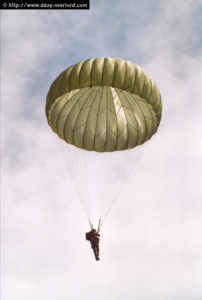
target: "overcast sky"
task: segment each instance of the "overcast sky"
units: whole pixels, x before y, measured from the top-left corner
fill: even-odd
[[[62,10],[2,11],[1,16],[2,33],[1,72],[2,102],[1,107],[2,184],[1,197],[2,229],[2,300],[89,300],[93,299],[128,300],[202,300],[202,118],[202,0],[122,0],[91,0],[90,10]],[[100,263],[95,261],[89,244],[84,235],[89,226],[76,189],[69,173],[72,157],[60,139],[53,133],[46,121],[45,112],[46,95],[53,80],[70,65],[89,58],[106,56],[123,58],[138,64],[147,71],[157,84],[161,92],[163,104],[163,114],[161,123],[157,134],[130,156],[118,179],[114,176],[115,182],[111,181],[111,186],[116,190],[122,186],[117,200],[103,226],[101,233],[101,248]],[[80,187],[85,185],[81,175]]]

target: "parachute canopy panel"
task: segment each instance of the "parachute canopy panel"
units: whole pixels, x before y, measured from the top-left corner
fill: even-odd
[[[162,106],[160,93],[154,81],[138,66],[128,61],[117,58],[110,58],[98,58],[80,62],[70,67],[58,76],[51,86],[47,96],[46,107],[46,113],[49,125],[57,135],[68,143],[87,150],[101,152],[108,152],[128,149],[144,143],[156,132],[161,118]]]

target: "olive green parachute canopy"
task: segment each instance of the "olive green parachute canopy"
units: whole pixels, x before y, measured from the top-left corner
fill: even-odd
[[[46,109],[46,113],[49,124],[59,137],[63,139],[68,143],[87,150],[100,152],[122,150],[128,149],[144,143],[156,132],[161,118],[162,106],[160,93],[155,83],[140,67],[128,61],[117,58],[110,58],[108,57],[85,60],[71,66],[60,74],[52,84],[47,96]]]

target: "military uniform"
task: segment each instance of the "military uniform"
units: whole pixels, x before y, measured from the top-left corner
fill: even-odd
[[[100,234],[94,229],[90,230],[92,231],[86,233],[86,240],[90,241],[92,249],[93,249],[95,257],[96,260],[100,260],[99,257],[99,248]]]

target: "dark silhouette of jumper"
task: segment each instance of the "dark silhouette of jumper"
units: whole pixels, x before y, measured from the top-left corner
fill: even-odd
[[[97,231],[92,227],[90,232],[87,232],[86,235],[86,240],[90,241],[95,257],[96,260],[100,260],[99,257],[99,247],[100,235],[98,231]]]

